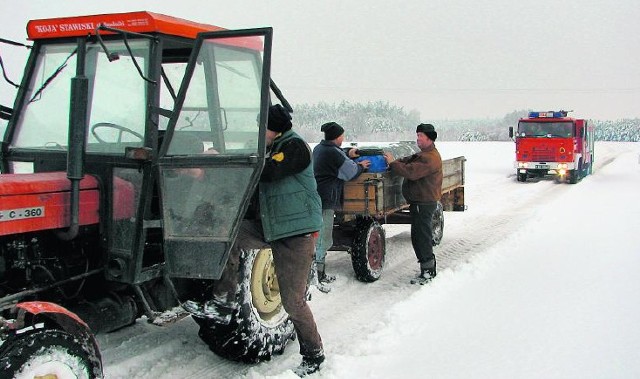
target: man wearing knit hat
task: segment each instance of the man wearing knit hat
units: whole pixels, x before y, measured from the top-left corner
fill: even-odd
[[[424,284],[436,277],[436,260],[433,250],[433,241],[432,218],[441,197],[441,191],[443,176],[441,157],[434,143],[437,138],[437,133],[433,125],[420,123],[417,127],[416,132],[417,144],[421,151],[413,155],[396,160],[390,152],[385,152],[384,156],[392,173],[404,177],[402,188],[402,194],[410,206],[411,222],[411,238],[414,251],[420,266],[420,274],[410,282]]]
[[[243,223],[229,258],[238,261],[242,250],[271,247],[280,293],[282,304],[293,323],[299,343],[302,362],[294,371],[298,376],[305,376],[318,370],[325,359],[322,342],[312,312],[306,301],[307,283],[314,257],[316,236],[322,225],[322,208],[313,174],[310,146],[292,129],[291,114],[283,106],[278,104],[270,106],[266,134],[267,156],[257,190],[257,198],[259,206],[259,220],[253,218],[251,213]],[[235,278],[223,272],[223,279],[229,280],[225,287],[236,288],[231,281]]]
[[[326,293],[330,291],[329,283],[335,281],[335,276],[325,274],[325,259],[327,250],[333,245],[333,226],[335,210],[343,208],[343,190],[345,181],[353,180],[369,167],[371,161],[365,160],[357,163],[352,159],[359,156],[355,148],[349,149],[346,154],[341,148],[344,138],[344,128],[336,122],[327,122],[321,126],[321,130],[324,134],[324,139],[313,149],[313,158],[314,174],[322,204],[322,210],[323,226],[316,244],[315,265],[317,277],[312,280],[319,290]]]

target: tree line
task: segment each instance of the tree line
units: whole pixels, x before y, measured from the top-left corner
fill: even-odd
[[[334,121],[346,127],[345,139],[349,141],[398,141],[415,139],[415,126],[422,122],[419,111],[414,110],[408,111],[402,108],[383,101],[363,103],[354,103],[343,101],[339,103],[293,104],[294,124],[297,132],[310,142],[318,142],[324,137],[320,129],[322,124],[329,121]],[[517,126],[518,120],[526,116],[530,110],[519,110],[506,114],[503,118],[487,119],[428,120],[435,125],[438,132],[438,139],[442,141],[509,141],[508,128]],[[595,127],[595,137],[597,141],[640,142],[640,118],[632,119],[606,120],[591,120]]]

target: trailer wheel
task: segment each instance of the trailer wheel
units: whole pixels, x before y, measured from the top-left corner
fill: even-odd
[[[442,204],[438,201],[437,206],[432,218],[432,245],[436,246],[440,244],[443,237],[444,231],[444,215],[443,208]]]
[[[352,265],[358,280],[365,282],[373,282],[379,279],[382,273],[385,261],[386,249],[385,235],[382,226],[377,222],[373,220],[365,220],[357,225],[356,236],[351,251]]]
[[[102,372],[100,361],[92,347],[85,346],[75,337],[71,334],[60,330],[52,329],[37,329],[26,333],[10,337],[3,345],[0,354],[0,370],[4,377],[17,379],[28,378],[101,378]]]
[[[195,321],[200,325],[199,336],[210,348],[216,354],[227,359],[251,363],[269,360],[273,354],[282,354],[288,342],[294,338],[294,332],[293,325],[282,305],[271,249],[241,251],[238,288],[236,293],[237,305],[228,323],[224,323],[205,318],[194,316]]]

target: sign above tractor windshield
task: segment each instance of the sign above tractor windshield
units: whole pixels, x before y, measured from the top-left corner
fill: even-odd
[[[27,25],[27,33],[30,40],[37,40],[70,37],[83,37],[96,34],[96,29],[102,26],[116,30],[99,30],[99,34],[113,34],[119,31],[134,33],[144,33],[148,34],[155,33],[195,39],[199,33],[207,32],[223,31],[227,29],[218,26],[194,22],[161,14],[144,11],[136,12],[107,14],[34,20],[29,21]],[[248,48],[258,51],[262,51],[262,41],[257,39],[246,38],[242,39],[218,39],[218,43]]]
[[[137,12],[95,15],[46,19],[32,20],[28,22],[27,29],[28,38],[33,40],[50,38],[71,37],[80,37],[96,33],[95,29],[100,25],[136,33],[161,33],[194,39],[198,33],[205,32],[225,30],[224,28],[212,25],[197,23],[156,13],[143,11]]]

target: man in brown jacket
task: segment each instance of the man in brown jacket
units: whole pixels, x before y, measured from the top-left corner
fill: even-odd
[[[402,194],[410,205],[411,223],[411,238],[413,247],[420,266],[420,274],[411,283],[425,284],[436,276],[436,260],[433,250],[433,241],[432,218],[441,197],[441,191],[443,176],[441,156],[434,143],[437,137],[437,132],[432,124],[418,124],[416,131],[417,144],[421,151],[413,155],[396,160],[391,153],[387,152],[384,155],[392,173],[403,177]]]

